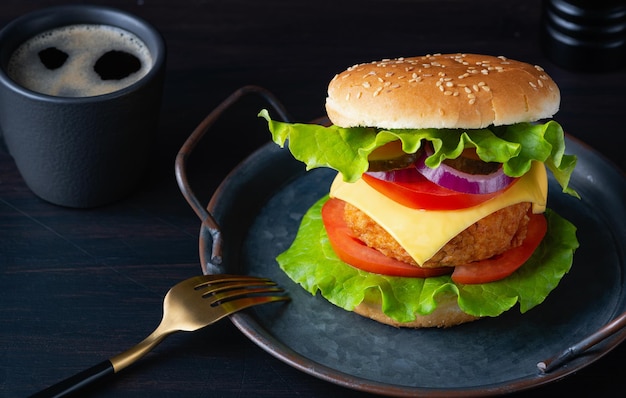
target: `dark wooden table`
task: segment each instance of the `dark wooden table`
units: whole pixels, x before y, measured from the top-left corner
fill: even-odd
[[[223,1],[197,0],[92,1],[134,12],[155,24],[167,40],[169,54],[165,95],[153,165],[145,180],[130,197],[109,206],[87,210],[72,210],[51,205],[34,196],[22,181],[9,154],[0,150],[0,397],[23,397],[133,345],[150,333],[160,319],[162,297],[173,283],[200,273],[198,250],[199,221],[180,193],[174,178],[174,158],[181,145],[200,120],[237,87],[255,83],[271,90],[285,103],[294,117],[304,122],[322,115],[327,82],[337,72],[355,63],[377,59],[440,52],[476,52],[503,55],[542,65],[562,88],[562,108],[556,118],[570,134],[580,138],[624,170],[626,70],[597,74],[576,73],[556,66],[542,54],[539,39],[541,1],[453,0],[406,1],[340,0],[329,1],[255,0]],[[365,394],[331,384],[289,367],[246,339],[228,320],[197,332],[172,335],[138,364],[87,392],[92,396],[106,397],[233,396],[303,397],[316,396],[360,396]],[[227,114],[214,129],[211,139],[203,141],[190,165],[190,176],[199,196],[207,200],[228,171],[253,150],[269,140],[268,134],[255,115],[262,103],[249,99]],[[551,396],[575,390],[579,396],[618,396],[626,392],[626,346],[622,345],[597,362],[563,380],[516,396]],[[23,13],[45,6],[83,1],[9,1],[0,4],[0,26]]]

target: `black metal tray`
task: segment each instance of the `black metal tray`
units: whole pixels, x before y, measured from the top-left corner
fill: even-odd
[[[601,156],[571,137],[566,136],[567,152],[578,156],[578,164],[570,184],[581,194],[581,200],[560,193],[560,186],[551,178],[548,206],[577,225],[580,244],[571,270],[543,304],[523,315],[516,307],[501,316],[447,329],[398,329],[377,323],[333,306],[320,296],[313,296],[291,281],[278,267],[274,258],[291,244],[302,215],[313,203],[328,191],[334,172],[324,169],[309,171],[287,151],[271,143],[262,147],[231,172],[211,198],[207,213],[214,223],[203,221],[200,234],[200,253],[205,273],[235,273],[259,275],[272,278],[288,291],[293,301],[283,306],[263,306],[233,315],[230,319],[243,333],[264,350],[301,371],[348,388],[393,396],[485,396],[524,390],[561,379],[599,359],[626,338],[626,330],[613,336],[561,367],[547,374],[538,372],[537,363],[552,356],[589,335],[626,310],[626,299],[624,277],[626,269],[626,177]],[[220,265],[211,259],[215,254],[216,225],[221,233],[219,247],[223,260]]]

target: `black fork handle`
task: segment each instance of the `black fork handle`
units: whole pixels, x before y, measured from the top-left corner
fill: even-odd
[[[53,385],[30,396],[30,398],[52,398],[65,397],[77,392],[87,386],[97,381],[105,378],[115,373],[113,366],[110,360],[105,360],[91,367],[61,381]]]

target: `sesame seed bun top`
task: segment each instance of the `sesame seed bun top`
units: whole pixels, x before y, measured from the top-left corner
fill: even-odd
[[[501,57],[471,54],[439,54],[417,57],[401,58],[356,65],[335,76],[329,85],[326,106],[327,113],[333,124],[344,127],[366,126],[391,129],[412,128],[482,128],[491,125],[504,125],[522,122],[530,122],[551,117],[559,110],[560,93],[556,84],[541,67]]]

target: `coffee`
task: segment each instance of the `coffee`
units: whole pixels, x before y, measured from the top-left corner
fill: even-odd
[[[147,74],[152,65],[152,58],[146,45],[135,35],[125,30],[113,26],[84,24],[66,26],[44,32],[26,41],[11,55],[7,68],[7,74],[17,83],[30,90],[49,95],[67,97],[86,97],[100,95],[116,91],[131,85]]]

